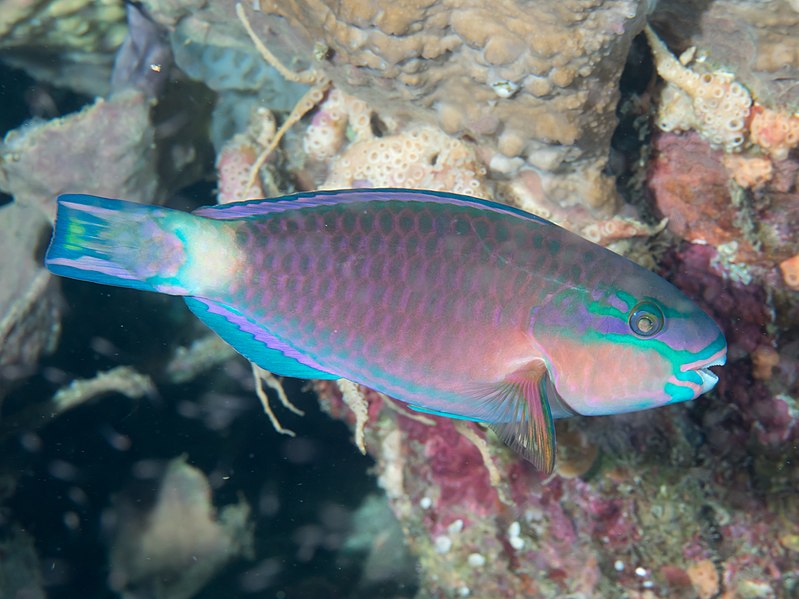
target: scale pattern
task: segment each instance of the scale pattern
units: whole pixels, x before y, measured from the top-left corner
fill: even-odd
[[[305,208],[241,221],[237,225],[238,244],[249,258],[223,302],[234,305],[282,339],[337,374],[401,394],[440,397],[441,401],[502,380],[518,364],[536,358],[527,333],[531,310],[551,294],[566,286],[598,286],[604,271],[601,264],[619,258],[550,224],[471,206],[397,201],[385,201]]]

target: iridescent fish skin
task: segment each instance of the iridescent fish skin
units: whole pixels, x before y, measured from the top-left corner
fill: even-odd
[[[726,342],[718,326],[697,306],[666,281],[626,259],[535,216],[501,205],[451,194],[405,190],[343,190],[208,207],[190,214],[87,196],[62,196],[47,265],[53,272],[77,278],[186,296],[187,305],[205,322],[248,359],[277,374],[308,377],[347,378],[386,393],[420,410],[489,423],[509,444],[542,469],[551,470],[554,462],[553,417],[621,413],[692,399],[712,388],[717,379],[706,367],[725,363]]]

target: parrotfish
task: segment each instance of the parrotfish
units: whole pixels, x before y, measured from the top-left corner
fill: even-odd
[[[291,377],[352,380],[403,402],[418,411],[485,423],[515,450],[543,471],[552,472],[556,455],[553,419],[576,415],[605,415],[642,410],[693,399],[713,388],[719,378],[708,367],[726,363],[726,341],[718,325],[683,293],[654,273],[544,219],[506,205],[449,193],[399,189],[363,189],[313,192],[205,207],[189,212],[79,194],[59,196],[54,234],[46,255],[46,266],[55,274],[93,282],[182,296],[191,311],[248,360],[275,374]]]

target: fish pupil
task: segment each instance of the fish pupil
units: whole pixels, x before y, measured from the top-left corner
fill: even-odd
[[[641,303],[632,310],[629,322],[630,327],[634,333],[642,337],[651,337],[657,334],[663,328],[664,318],[660,309],[656,306],[650,303]]]

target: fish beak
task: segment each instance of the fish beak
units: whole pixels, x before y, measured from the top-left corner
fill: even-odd
[[[700,394],[704,394],[710,390],[715,386],[718,381],[718,376],[714,373],[708,368],[701,368],[697,370],[702,379],[702,383],[701,390]]]
[[[702,380],[702,383],[700,395],[713,389],[718,381],[718,376],[710,370],[710,366],[720,366],[726,364],[726,351],[724,354],[710,362],[694,369],[700,376]]]

